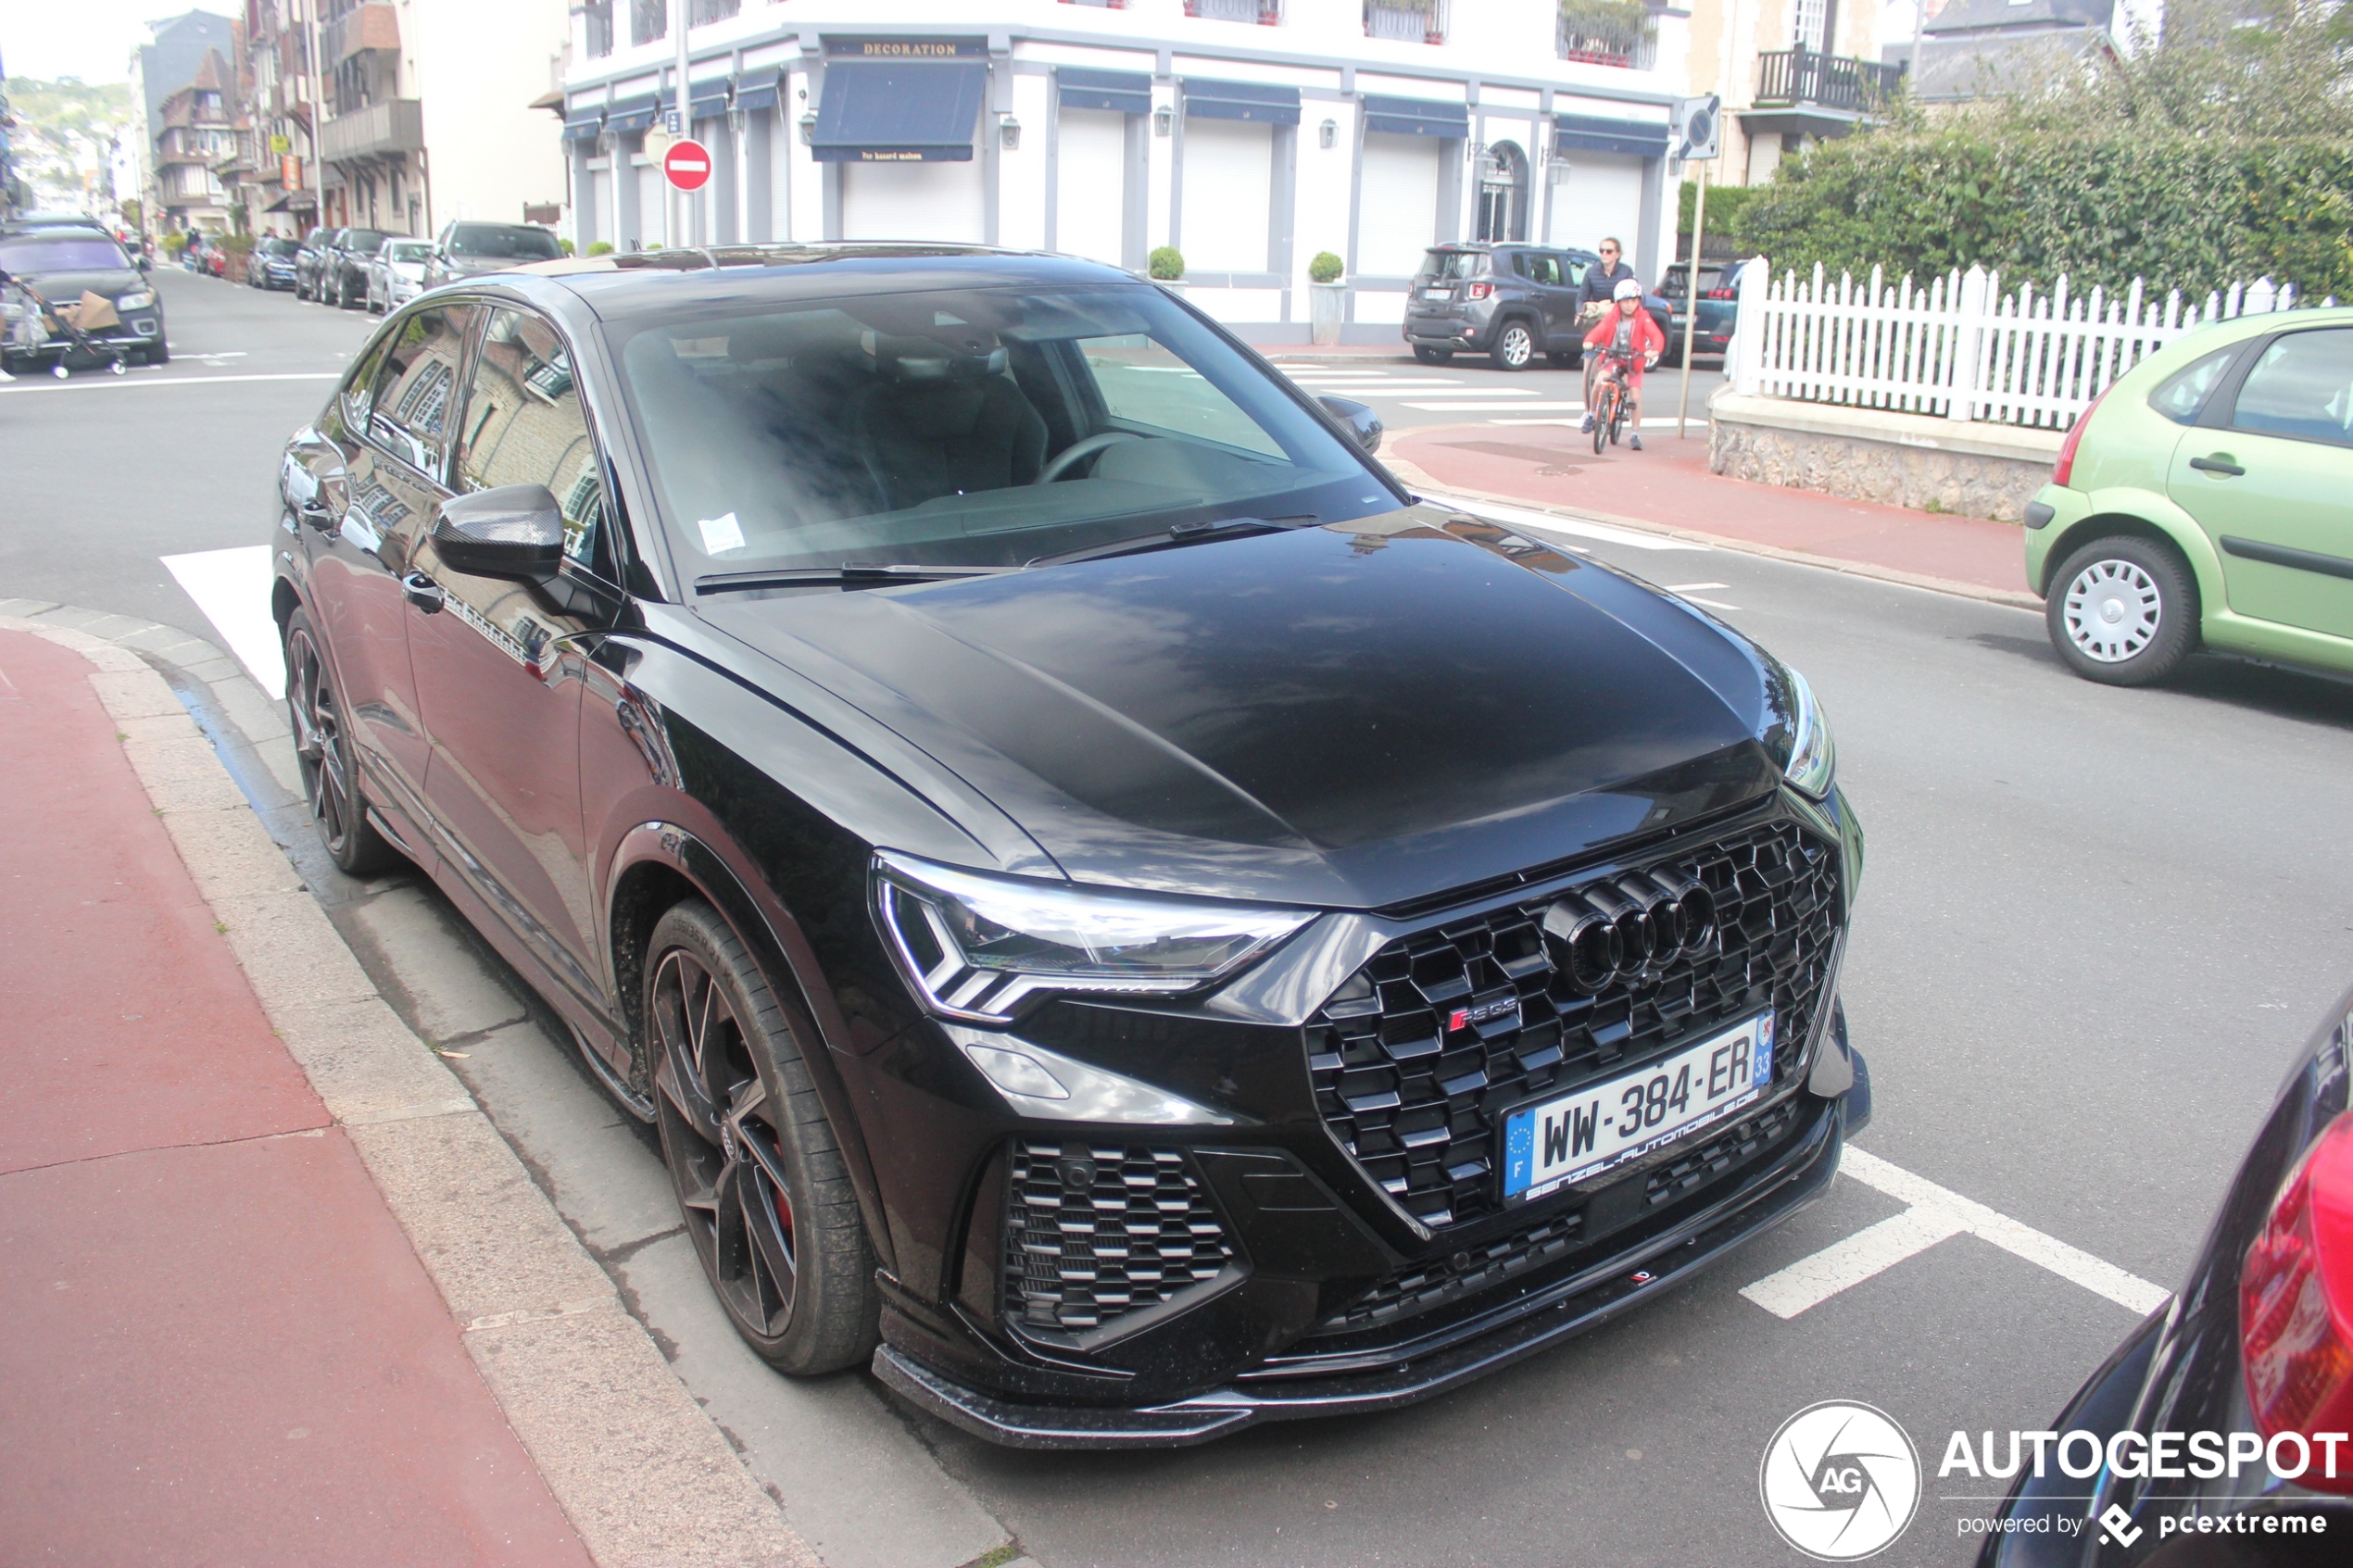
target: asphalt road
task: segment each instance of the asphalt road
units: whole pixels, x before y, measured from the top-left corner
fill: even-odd
[[[1877,1118],[1857,1147],[2145,1282],[2177,1283],[2294,1050],[2353,966],[2353,686],[2202,658],[2164,691],[2113,692],[2066,674],[2032,613],[1723,551],[1645,548],[1601,530],[1567,542],[1693,596],[1806,671],[1832,717],[1843,783],[1870,836],[1843,997],[1876,1083]],[[1757,1499],[1757,1462],[1775,1427],[1803,1406],[1833,1397],[1871,1402],[1906,1427],[1927,1468],[1919,1517],[1880,1562],[1963,1564],[1975,1551],[1958,1524],[1999,1486],[1934,1474],[1951,1432],[2042,1428],[2137,1315],[2059,1268],[1963,1233],[1934,1243],[1786,1320],[1740,1290],[1903,1210],[1904,1202],[1848,1176],[1819,1204],[1709,1274],[1601,1331],[1446,1398],[1390,1416],[1268,1428],[1177,1454],[1053,1456],[998,1451],[894,1408],[862,1376],[786,1386],[736,1352],[694,1277],[645,1142],[586,1087],[553,1025],[412,881],[347,884],[304,866],[405,1017],[465,1057],[454,1062],[669,1345],[678,1369],[832,1562],[955,1565],[986,1549],[992,1520],[1043,1565],[1797,1563],[1768,1530]],[[278,444],[323,397],[326,381],[139,384],[237,374],[329,374],[366,332],[363,318],[165,273],[177,358],[163,370],[0,390],[0,592],[152,617],[217,638],[157,558],[262,542]]]

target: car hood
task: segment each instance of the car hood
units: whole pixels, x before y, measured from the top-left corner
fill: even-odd
[[[145,286],[142,274],[131,268],[106,268],[18,273],[18,277],[53,303],[63,306],[77,300],[83,292],[94,292],[109,299]]]
[[[1769,723],[1764,657],[1701,613],[1617,572],[1441,508],[1419,507],[1377,518],[981,578],[877,590],[800,589],[701,600],[705,621],[852,700],[990,797],[1076,881],[1341,908],[1377,908],[1554,862],[1771,793],[1780,772],[1757,737]]]

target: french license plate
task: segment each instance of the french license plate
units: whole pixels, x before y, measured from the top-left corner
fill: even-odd
[[[1530,1200],[1628,1161],[1757,1100],[1771,1084],[1775,1015],[1767,1010],[1676,1054],[1625,1075],[1513,1111],[1504,1121],[1504,1194],[1506,1203]]]
[[[1451,300],[1453,296],[1453,290],[1450,287],[1425,287],[1421,292],[1420,297],[1426,300],[1440,301]]]

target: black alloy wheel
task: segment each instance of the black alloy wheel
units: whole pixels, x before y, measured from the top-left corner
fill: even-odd
[[[322,844],[336,867],[349,876],[365,877],[392,865],[397,854],[367,819],[364,797],[359,787],[342,709],[307,612],[297,610],[289,621],[286,635],[287,700],[305,798]]]
[[[847,1170],[800,1053],[799,1035],[739,939],[711,906],[692,900],[669,909],[648,940],[643,1035],[651,1054],[660,1138],[690,1238],[720,1301],[741,1336],[766,1362],[791,1375],[812,1375],[864,1363],[875,1344],[879,1306],[874,1262]]]
[[[1535,354],[1535,340],[1526,322],[1517,319],[1506,320],[1499,329],[1490,357],[1494,369],[1508,371],[1524,370]]]

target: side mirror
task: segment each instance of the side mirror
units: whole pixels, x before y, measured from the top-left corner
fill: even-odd
[[[558,502],[547,486],[536,484],[517,484],[488,489],[454,497],[441,504],[431,537],[440,560],[451,570],[480,577],[538,583],[553,582],[563,558],[564,526]]]
[[[1323,408],[1347,429],[1357,444],[1368,456],[1378,452],[1383,437],[1384,426],[1378,416],[1369,406],[1354,400],[1327,395],[1316,398]]]

